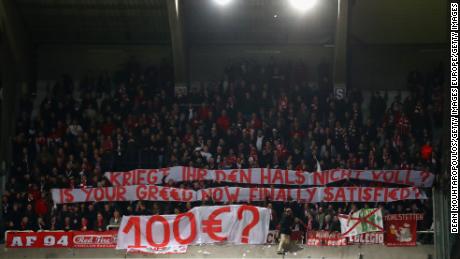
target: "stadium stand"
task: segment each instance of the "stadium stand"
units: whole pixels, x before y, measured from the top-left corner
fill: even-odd
[[[429,171],[436,174],[440,171],[440,132],[443,109],[442,100],[443,72],[434,68],[433,73],[422,74],[416,71],[410,72],[407,81],[409,91],[390,98],[387,92],[377,91],[366,97],[360,90],[351,88],[343,100],[334,98],[329,74],[320,71],[321,79],[315,83],[308,83],[300,63],[285,64],[272,59],[266,65],[248,61],[228,64],[221,81],[205,83],[195,87],[185,96],[176,96],[171,91],[171,67],[166,64],[150,69],[127,69],[115,75],[102,74],[97,78],[82,78],[77,85],[72,77],[64,76],[51,87],[35,111],[32,97],[23,97],[13,148],[14,159],[3,200],[2,212],[5,220],[5,230],[91,230],[102,231],[119,224],[121,215],[176,214],[189,210],[202,202],[182,203],[144,201],[126,202],[107,202],[53,205],[49,190],[53,188],[77,188],[110,186],[103,174],[108,171],[125,171],[140,168],[157,168],[181,165],[212,169],[267,167],[311,171],[339,168],[358,169],[409,169]],[[340,231],[337,213],[350,213],[353,207],[381,207],[384,213],[423,213],[424,219],[418,224],[418,231],[432,228],[433,218],[432,200],[428,199],[374,204],[325,203],[305,204],[295,202],[259,202],[255,204],[271,208],[270,229],[277,228],[282,211],[288,206],[293,209],[298,229]],[[224,185],[219,182],[163,182],[167,186],[195,189]],[[347,180],[330,186],[391,186],[381,183]],[[420,235],[419,242],[432,242],[432,235]],[[204,204],[214,204],[211,199]]]

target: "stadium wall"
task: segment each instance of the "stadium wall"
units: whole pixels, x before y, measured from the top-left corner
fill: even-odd
[[[406,89],[407,72],[416,68],[423,72],[431,71],[442,59],[447,69],[447,49],[437,46],[423,45],[419,46],[407,45],[353,45],[350,50],[349,63],[349,84],[360,89],[375,90],[391,90]],[[126,62],[131,59],[137,60],[141,65],[159,64],[164,58],[172,62],[172,51],[170,45],[120,45],[42,45],[37,48],[37,80],[54,80],[60,75],[66,73],[76,78],[83,78],[90,70],[98,73],[103,71],[112,72],[117,70]],[[280,62],[303,60],[308,69],[308,78],[313,81],[317,81],[317,66],[321,63],[331,63],[333,56],[333,47],[316,44],[304,45],[300,44],[278,45],[271,44],[265,45],[223,44],[201,44],[190,46],[188,51],[190,78],[192,82],[197,81],[221,80],[225,66],[231,61],[254,60],[265,65],[272,56]]]
[[[408,72],[417,69],[423,73],[433,71],[436,65],[442,62],[446,71],[448,67],[447,60],[448,50],[442,46],[436,45],[423,45],[419,46],[409,45],[370,45],[366,46],[356,45],[350,48],[349,72],[351,85],[361,89],[374,90],[405,90],[407,85],[407,80]]]
[[[91,249],[5,249],[0,245],[0,258],[62,258],[147,258],[151,257],[160,258],[302,258],[343,259],[380,259],[384,258],[401,259],[425,259],[432,258],[434,250],[433,245],[421,245],[414,247],[394,247],[392,248],[381,245],[348,246],[340,247],[306,247],[302,249],[299,247],[293,248],[290,253],[284,256],[276,254],[276,245],[204,245],[202,246],[189,246],[186,254],[148,255],[125,254],[124,250],[118,250],[105,248]]]
[[[303,44],[275,45],[272,44],[266,45],[255,44],[251,45],[242,44],[232,45],[218,44],[206,45],[204,44],[191,46],[189,52],[189,58],[191,81],[210,80],[221,80],[225,66],[230,62],[249,60],[257,61],[261,65],[266,65],[272,56],[279,62],[283,63],[287,61],[297,62],[302,59],[308,68],[308,76],[316,81],[317,71],[317,65],[322,62],[331,63],[333,55],[333,48],[317,44],[313,45]]]
[[[163,58],[172,62],[171,46],[167,45],[87,45],[42,45],[37,48],[37,80],[53,80],[65,73],[70,75],[74,78],[83,78],[89,71],[93,71],[97,74],[104,71],[111,72],[115,71],[120,68],[127,61],[133,59],[137,61],[142,65],[146,65],[159,64]]]

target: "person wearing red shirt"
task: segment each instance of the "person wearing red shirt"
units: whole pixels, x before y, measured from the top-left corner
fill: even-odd
[[[87,218],[86,217],[82,217],[81,220],[80,232],[81,231],[88,231],[89,229],[89,223]]]
[[[103,125],[102,124],[101,131],[104,136],[111,136],[115,128],[115,126],[112,122],[112,120],[109,116],[107,120]]]
[[[216,123],[217,123],[218,128],[224,131],[227,131],[229,129],[230,125],[230,119],[227,115],[227,112],[224,110],[223,110],[220,117],[218,118]]]
[[[205,103],[202,103],[198,113],[199,117],[200,120],[205,121],[209,119],[209,109],[206,105]]]
[[[260,129],[262,126],[262,121],[257,117],[256,113],[252,113],[251,118],[251,127],[254,129]]]
[[[94,229],[97,231],[105,231],[106,229],[106,221],[103,216],[102,213],[98,212],[97,215],[96,220],[94,225]]]
[[[108,152],[113,150],[113,144],[112,140],[110,136],[108,136],[103,140],[102,145],[102,149],[105,151],[103,152]]]
[[[48,208],[47,204],[45,200],[45,194],[43,193],[41,193],[41,197],[35,200],[35,212],[38,216],[42,217],[46,215],[48,212]]]
[[[430,141],[427,141],[426,144],[421,147],[421,155],[424,160],[429,160],[431,156],[433,149],[431,146]]]
[[[409,133],[410,127],[410,122],[406,115],[403,113],[402,112],[398,120],[397,121],[397,128],[402,135],[405,135]]]

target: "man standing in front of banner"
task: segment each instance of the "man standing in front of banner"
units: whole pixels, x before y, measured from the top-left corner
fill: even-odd
[[[286,250],[286,248],[288,248],[290,244],[290,236],[292,232],[292,227],[294,223],[294,219],[292,210],[291,208],[287,208],[284,213],[281,219],[280,224],[280,242],[279,244],[277,253],[280,254],[284,254]]]

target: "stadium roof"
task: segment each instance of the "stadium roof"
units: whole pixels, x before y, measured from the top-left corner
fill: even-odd
[[[127,44],[131,43],[170,44],[170,33],[166,0],[15,0],[31,39],[36,43],[94,43],[98,44],[109,43]],[[337,0],[321,0],[316,8],[301,16],[289,10],[287,1],[275,0],[235,0],[231,5],[223,7],[214,5],[211,0],[183,0],[185,29],[189,43],[239,43],[259,44],[263,43],[322,44],[332,43],[337,11]],[[400,1],[396,0],[374,1],[364,0],[349,0],[352,7],[350,26],[352,43],[377,44],[405,44],[420,43],[435,44],[447,42],[447,1],[421,0]]]

